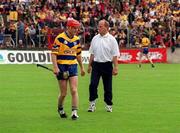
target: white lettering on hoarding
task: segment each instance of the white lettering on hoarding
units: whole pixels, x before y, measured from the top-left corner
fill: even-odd
[[[149,55],[150,55],[152,59],[156,59],[161,60],[163,56],[162,53],[158,52],[150,52]]]
[[[43,64],[49,64],[53,63],[51,61],[51,51],[22,51],[16,50],[18,51],[12,50],[0,50],[0,64],[34,64],[32,63],[38,64],[36,63]],[[82,51],[82,61],[84,64],[88,64],[89,62],[89,58],[90,56],[89,51]]]
[[[82,60],[83,64],[89,64],[89,61],[90,55],[89,51],[82,51]]]
[[[45,53],[35,51],[37,52],[30,51],[32,52],[16,51],[18,52],[9,52],[7,55],[8,62],[11,64],[13,63],[24,64],[39,63],[47,63],[47,64],[51,62],[50,55],[51,54],[47,52]]]
[[[125,53],[120,53],[120,56],[118,60],[125,61],[131,61],[132,57],[132,55],[130,53],[126,52],[127,53],[123,52]]]
[[[161,60],[163,56],[162,53],[158,52],[149,52],[148,55],[151,59],[160,60]],[[139,60],[140,56],[140,52],[138,52],[137,55],[136,60]],[[143,55],[142,60],[146,60],[148,59],[144,56]]]
[[[7,62],[5,61],[7,61],[6,57],[7,53],[7,50],[0,50],[0,64],[6,64]]]

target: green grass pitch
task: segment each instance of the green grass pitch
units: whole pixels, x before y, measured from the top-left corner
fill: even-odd
[[[60,119],[57,113],[57,98],[59,91],[56,79],[52,73],[44,69],[38,68],[34,65],[0,65],[0,133],[179,133],[180,131],[180,64],[156,64],[156,68],[151,68],[150,64],[143,64],[141,69],[134,64],[119,64],[119,75],[113,78],[113,112],[111,113],[105,111],[103,99],[103,86],[101,81],[98,89],[99,97],[97,101],[97,110],[93,113],[87,112],[88,104],[88,90],[90,75],[86,73],[85,77],[79,77],[79,89],[78,87],[79,95],[79,119],[76,121],[72,121],[70,117],[71,111],[71,97],[69,91],[65,103],[65,109],[69,116],[68,119]],[[50,64],[49,67],[53,67]]]

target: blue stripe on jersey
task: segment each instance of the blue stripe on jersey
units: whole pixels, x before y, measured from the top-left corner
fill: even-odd
[[[57,59],[62,60],[75,60],[76,58],[76,56],[66,55],[59,55],[58,54]]]
[[[59,36],[58,40],[60,43],[64,43],[65,39],[60,37]]]
[[[67,46],[71,48],[72,47],[76,45],[75,42],[69,42],[68,41]]]
[[[59,42],[64,44],[71,48],[74,46],[79,44],[80,42],[80,40],[77,40],[73,42],[69,42],[63,38],[61,37],[59,37],[58,40]]]
[[[77,46],[80,42],[80,40],[76,40],[77,44]]]

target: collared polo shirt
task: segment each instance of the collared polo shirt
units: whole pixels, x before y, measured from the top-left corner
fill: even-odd
[[[99,34],[98,34],[95,36],[93,38],[91,42],[90,48],[89,50],[90,54],[93,54],[94,56],[94,61],[99,62],[107,62],[112,61],[114,56],[118,56],[120,55],[119,48],[117,41],[111,34],[107,33],[106,35],[102,36]]]

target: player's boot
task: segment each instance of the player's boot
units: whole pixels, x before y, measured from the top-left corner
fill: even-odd
[[[76,119],[80,116],[77,115],[77,110],[73,110],[71,116],[72,120],[78,120]]]
[[[65,110],[58,110],[58,112],[61,118],[67,118],[67,116],[65,112],[63,111]]]

